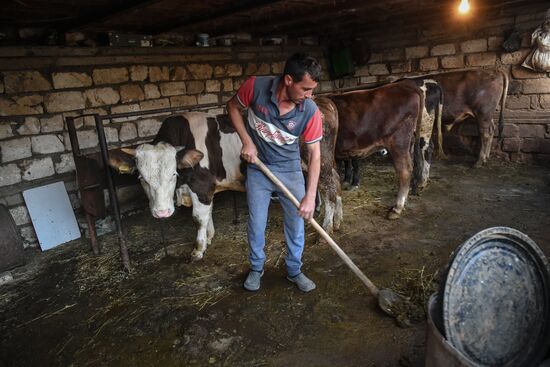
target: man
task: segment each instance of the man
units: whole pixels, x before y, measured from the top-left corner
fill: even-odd
[[[250,291],[257,291],[260,287],[260,279],[264,272],[265,252],[264,254],[266,224],[271,194],[277,191],[284,213],[284,232],[287,245],[287,253],[286,262],[288,277],[302,292],[309,292],[315,288],[315,284],[301,270],[301,259],[304,247],[304,219],[312,218],[315,207],[315,199],[320,169],[320,141],[322,137],[322,123],[320,111],[310,98],[321,76],[321,67],[315,59],[303,54],[294,54],[287,60],[283,76],[250,77],[240,88],[237,93],[227,104],[227,110],[234,126],[240,137],[243,144],[241,155],[248,163],[246,185],[249,211],[248,232],[250,270],[243,287]],[[292,203],[253,163],[257,156],[287,187],[300,202],[298,211]],[[307,189],[302,174],[299,142],[301,138],[307,144],[308,160]],[[248,107],[248,120],[246,125],[240,111]]]

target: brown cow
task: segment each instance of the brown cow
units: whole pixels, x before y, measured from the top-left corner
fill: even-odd
[[[477,121],[481,143],[480,150],[476,166],[484,164],[490,156],[491,144],[494,133],[493,114],[500,99],[499,130],[499,136],[502,137],[503,121],[503,116],[509,81],[508,77],[503,71],[489,70],[469,70],[425,76],[427,78],[436,80],[442,88],[444,97],[443,114],[443,121],[448,131],[457,123],[471,117]],[[439,144],[440,153],[442,154],[441,144]],[[441,133],[438,139],[441,143]]]
[[[405,80],[373,89],[351,92],[329,96],[338,109],[339,124],[335,155],[337,159],[346,159],[354,157],[365,157],[383,148],[387,149],[392,157],[395,169],[399,177],[399,188],[396,205],[388,213],[388,219],[398,219],[402,211],[409,191],[413,166],[411,153],[413,148],[413,138],[422,121],[424,101],[424,91],[415,85],[415,82]]]

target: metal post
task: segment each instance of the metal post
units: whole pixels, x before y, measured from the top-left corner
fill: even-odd
[[[119,240],[120,248],[120,252],[123,264],[126,271],[130,272],[130,264],[128,252],[123,232],[122,231],[122,226],[119,207],[112,172],[109,166],[109,160],[108,149],[103,126],[102,119],[99,115],[94,115],[94,116],[98,137],[104,169],[107,177],[110,201],[113,208]]]

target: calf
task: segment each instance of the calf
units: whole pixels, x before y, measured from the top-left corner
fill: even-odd
[[[242,174],[240,153],[242,145],[239,137],[226,116],[217,116],[199,112],[188,112],[169,117],[164,120],[157,135],[152,143],[139,145],[136,149],[121,149],[135,158],[133,162],[138,171],[141,184],[148,198],[151,214],[156,218],[170,217],[174,211],[174,194],[176,194],[178,205],[192,206],[192,216],[198,228],[196,246],[191,255],[193,259],[201,259],[215,232],[212,217],[212,205],[214,194],[226,190],[244,191],[244,175]],[[110,164],[116,167],[118,160],[111,160]],[[125,171],[132,171],[126,167]]]
[[[339,124],[335,152],[336,159],[344,159],[365,157],[383,148],[387,149],[392,157],[395,169],[399,178],[399,189],[396,203],[387,215],[389,219],[399,218],[404,206],[409,191],[412,171],[412,160],[413,138],[422,121],[424,101],[424,92],[413,81],[401,81],[374,89],[357,91],[336,95],[331,95],[330,98],[337,108]]]
[[[509,81],[508,77],[503,71],[489,70],[469,70],[431,75],[425,77],[437,81],[443,90],[444,101],[442,119],[448,131],[457,123],[469,118],[474,118],[478,126],[481,144],[476,166],[484,165],[489,157],[494,130],[493,114],[500,100],[500,108],[498,128],[499,136],[502,137],[504,111]],[[442,147],[440,143],[439,150]]]

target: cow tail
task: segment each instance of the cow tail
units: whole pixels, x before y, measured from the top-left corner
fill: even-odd
[[[439,92],[439,98],[438,105],[435,111],[436,117],[437,138],[438,146],[438,155],[441,159],[445,157],[443,149],[443,145],[442,124],[442,119],[444,99],[443,90],[439,83],[435,83]]]
[[[498,127],[499,138],[498,141],[500,145],[503,139],[504,118],[504,114],[505,104],[507,96],[509,83],[509,78],[507,74],[501,70],[500,71],[501,75],[502,73],[503,79],[503,89],[501,97],[501,102]]]

